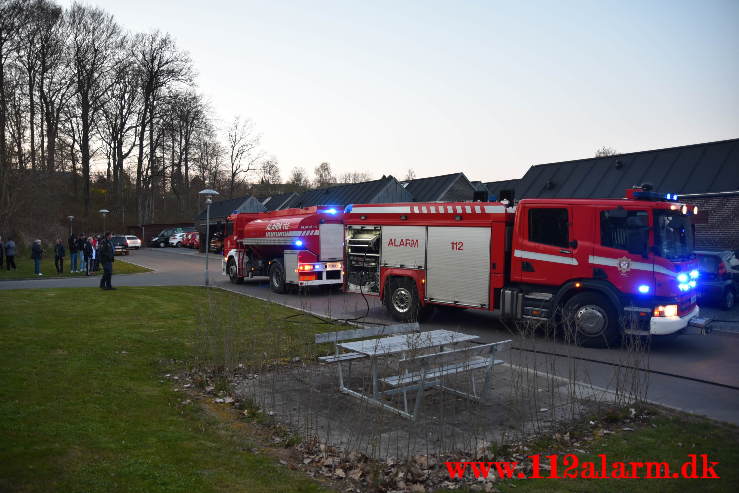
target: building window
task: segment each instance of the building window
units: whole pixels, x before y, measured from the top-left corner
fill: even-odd
[[[622,210],[604,211],[600,212],[600,223],[601,245],[622,250],[629,250],[629,235],[638,234],[639,230],[648,226],[648,216],[647,211],[641,210],[632,210],[626,211]]]
[[[561,247],[565,248],[569,246],[568,231],[568,211],[564,208],[534,208],[529,210],[528,219],[529,241],[549,245]]]

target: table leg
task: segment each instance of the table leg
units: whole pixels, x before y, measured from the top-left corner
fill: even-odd
[[[376,358],[372,358],[371,361],[372,383],[373,398],[377,398],[378,391],[377,374],[377,369]]]

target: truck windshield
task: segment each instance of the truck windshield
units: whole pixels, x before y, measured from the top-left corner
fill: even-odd
[[[694,257],[694,229],[689,217],[677,211],[661,210],[654,210],[655,238],[655,244],[657,251],[657,255],[672,260],[682,260],[689,259]]]

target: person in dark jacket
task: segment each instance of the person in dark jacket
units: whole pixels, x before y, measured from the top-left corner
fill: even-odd
[[[87,257],[86,248],[87,242],[84,234],[80,233],[77,239],[77,249],[79,253],[79,265],[78,272],[87,272]]]
[[[112,232],[105,232],[105,238],[100,243],[100,251],[99,260],[103,268],[103,274],[100,283],[100,288],[106,290],[111,290],[116,289],[111,286],[112,273],[112,264],[114,261],[114,247],[111,240],[112,236]]]
[[[5,253],[7,269],[9,272],[11,269],[11,265],[14,272],[16,269],[16,265],[14,260],[16,253],[16,247],[15,243],[11,237],[5,243]]]
[[[43,254],[43,249],[41,245],[41,240],[37,238],[34,242],[31,249],[31,257],[34,261],[34,273],[39,276],[43,275],[41,272],[41,262]]]
[[[85,274],[88,276],[94,267],[95,255],[95,249],[93,245],[93,238],[89,236],[84,244],[84,252],[86,268]]]
[[[72,233],[68,240],[68,247],[70,254],[70,273],[74,273],[77,272],[78,256],[77,239]]]
[[[5,249],[4,244],[2,240],[2,237],[0,237],[0,268],[1,270],[4,263],[4,255]]]
[[[65,254],[65,247],[60,238],[58,238],[54,249],[55,257],[55,266],[58,274],[63,274],[63,266]]]

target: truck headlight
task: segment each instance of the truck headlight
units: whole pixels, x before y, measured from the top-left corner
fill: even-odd
[[[653,316],[658,317],[676,317],[678,313],[678,307],[675,303],[671,305],[662,305],[658,306],[654,309]]]

